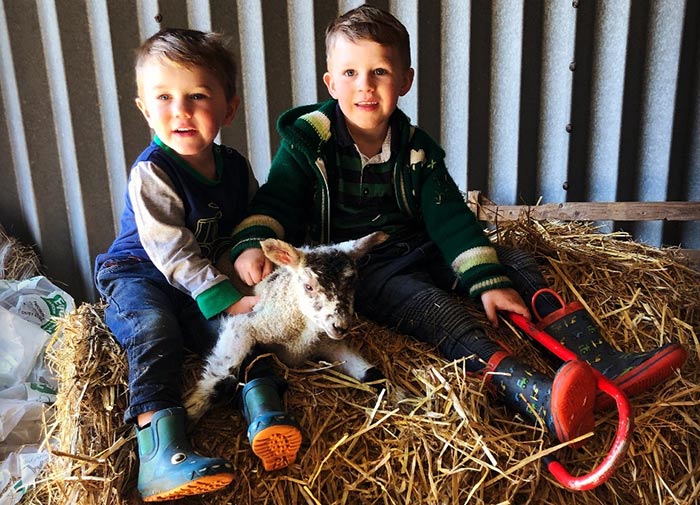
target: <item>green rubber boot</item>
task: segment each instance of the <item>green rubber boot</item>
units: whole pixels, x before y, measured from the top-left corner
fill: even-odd
[[[265,469],[269,471],[284,468],[295,462],[302,440],[302,436],[298,423],[286,413],[284,406],[280,397],[277,383],[271,378],[264,377],[251,380],[243,387],[242,394],[243,414],[249,426],[247,431],[247,435],[254,453],[260,458]]]
[[[138,491],[146,502],[178,499],[183,497],[211,492],[227,485],[233,480],[233,469],[230,463],[220,458],[206,458],[195,453],[186,437],[185,430],[186,411],[182,408],[170,408],[155,412],[149,425],[137,430],[138,451],[139,457]]]
[[[533,422],[543,422],[548,431],[560,442],[566,442],[593,431],[594,427],[594,406],[596,394],[596,378],[590,366],[581,361],[568,361],[559,368],[552,379],[523,365],[504,351],[498,351],[489,361],[486,375],[497,397],[509,408],[521,414]],[[580,447],[584,442],[578,442],[571,447]]]
[[[687,350],[678,343],[669,343],[646,352],[628,353],[618,351],[604,340],[599,329],[582,304],[577,301],[566,305],[558,294],[550,290],[545,290],[558,299],[562,307],[542,319],[536,326],[556,339],[563,345],[587,362],[617,386],[629,397],[639,394],[664,381],[683,365],[687,358]],[[614,402],[610,396],[600,393],[595,407],[600,410],[612,406]]]

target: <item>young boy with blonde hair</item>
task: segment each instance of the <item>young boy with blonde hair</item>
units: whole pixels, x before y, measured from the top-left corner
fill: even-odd
[[[182,368],[186,348],[203,355],[213,347],[218,335],[220,315],[250,312],[257,299],[240,293],[229,278],[214,267],[219,254],[230,248],[229,235],[246,214],[248,204],[258,185],[247,160],[233,148],[213,143],[221,128],[230,124],[241,101],[236,92],[237,71],[234,58],[219,34],[182,29],[164,29],[151,37],[137,50],[136,71],[138,94],[136,104],[156,136],[131,167],[120,233],[107,252],[97,257],[95,269],[96,286],[107,303],[105,321],[126,352],[129,368],[129,403],[124,420],[136,423],[139,461],[138,490],[146,502],[175,499],[216,490],[230,483],[234,477],[232,465],[222,458],[208,458],[193,452],[185,431],[186,414],[182,404]],[[239,400],[249,425],[248,436],[267,469],[279,468],[293,462],[302,437],[294,420],[286,416],[279,394],[279,383],[266,363],[255,361]]]
[[[686,359],[686,351],[678,344],[669,344],[646,353],[628,354],[618,352],[602,340],[599,331],[580,307],[564,306],[552,294],[533,295],[547,286],[533,258],[522,251],[492,245],[448,173],[441,147],[397,109],[398,99],[410,90],[414,75],[410,60],[409,36],[404,26],[390,13],[365,4],[332,21],[326,31],[327,71],[322,78],[333,100],[296,108],[281,115],[277,126],[282,139],[267,180],[251,202],[251,215],[238,226],[231,255],[240,277],[258,283],[267,267],[258,247],[259,239],[273,236],[296,242],[338,242],[381,230],[391,237],[362,260],[355,301],[357,313],[435,346],[447,360],[464,359],[467,371],[483,374],[497,398],[532,422],[541,422],[557,440],[566,442],[593,430],[597,383],[591,367],[579,360],[564,362],[552,377],[529,368],[487,335],[479,323],[467,313],[457,295],[466,295],[482,304],[489,322],[498,325],[498,311],[509,311],[530,318],[528,306],[534,296],[537,313],[546,319],[549,332],[628,393],[636,394],[667,378]]]

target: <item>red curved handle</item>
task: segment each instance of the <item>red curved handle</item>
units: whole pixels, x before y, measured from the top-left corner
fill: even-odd
[[[628,449],[630,436],[633,426],[630,404],[626,396],[617,386],[592,367],[597,379],[597,388],[614,399],[618,410],[618,425],[616,435],[609,452],[600,464],[587,474],[579,476],[573,476],[555,459],[551,457],[543,457],[549,470],[560,483],[565,487],[572,490],[590,490],[606,482],[613,474]],[[560,358],[565,361],[580,359],[575,353],[564,346],[552,336],[536,327],[533,323],[522,316],[514,313],[508,313],[509,318],[522,330]]]
[[[541,288],[533,294],[531,301],[531,310],[538,320],[543,319],[540,315],[536,307],[536,299],[542,294],[546,293],[552,296],[557,299],[557,300],[563,309],[566,305],[562,297],[556,292],[550,288]]]

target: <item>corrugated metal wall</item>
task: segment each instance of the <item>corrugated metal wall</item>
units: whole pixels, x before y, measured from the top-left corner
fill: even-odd
[[[417,77],[412,91],[399,103],[408,114],[444,144],[452,174],[462,189],[479,189],[500,204],[573,201],[700,201],[700,3],[693,0],[442,0],[395,0],[371,2],[392,11],[405,23],[412,37],[412,54]],[[224,131],[221,140],[247,153],[261,181],[278,143],[274,127],[276,117],[289,107],[327,98],[321,77],[325,69],[323,31],[330,18],[362,2],[315,0],[56,0],[0,0],[0,223],[14,236],[38,247],[50,276],[66,285],[75,298],[93,300],[91,273],[94,256],[108,247],[116,233],[125,187],[128,166],[149,140],[149,132],[134,104],[132,50],[162,25],[212,29],[231,35],[243,69],[241,81],[243,105],[233,126]],[[624,223],[623,227],[648,243],[700,248],[700,223]]]

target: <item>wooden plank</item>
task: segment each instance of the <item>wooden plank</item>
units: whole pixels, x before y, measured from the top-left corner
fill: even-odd
[[[534,206],[522,205],[498,205],[485,198],[477,191],[469,192],[468,199],[470,206],[480,220],[489,221],[509,221],[516,220],[523,215],[527,215],[533,219],[553,219],[567,221],[651,221],[656,220],[679,221],[700,221],[700,202],[572,202],[538,205]]]
[[[467,203],[479,220],[491,222],[517,220],[523,215],[535,220],[550,219],[565,221],[651,221],[656,220],[679,221],[700,221],[700,202],[572,202],[531,206],[525,205],[510,205],[506,206],[498,205],[482,195],[480,191],[470,191],[467,196]],[[679,253],[690,268],[700,271],[700,249],[680,249]]]

